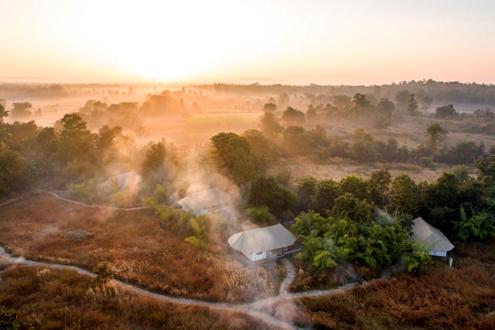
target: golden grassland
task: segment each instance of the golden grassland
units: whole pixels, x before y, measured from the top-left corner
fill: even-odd
[[[190,297],[213,301],[246,301],[277,293],[279,282],[283,274],[283,267],[276,263],[258,267],[245,267],[231,255],[227,245],[220,241],[212,241],[203,249],[197,249],[185,242],[183,237],[164,225],[148,210],[127,212],[93,208],[75,205],[60,201],[46,194],[34,194],[0,209],[0,243],[16,255],[21,255],[27,258],[81,266],[93,271],[102,263],[107,263],[113,276],[128,282],[137,284],[152,290],[176,296]],[[66,234],[72,230],[86,230],[92,236],[82,239],[74,239]]]
[[[495,242],[487,243],[459,244],[456,248],[457,256],[452,270],[443,262],[435,262],[425,268],[419,276],[401,274],[387,280],[373,282],[366,286],[357,288],[347,293],[330,297],[304,298],[297,302],[300,311],[296,315],[296,321],[301,325],[311,325],[317,328],[346,329],[495,329]]]
[[[157,301],[120,290],[107,284],[106,286],[96,285],[95,279],[80,275],[73,271],[53,270],[41,267],[31,267],[15,266],[0,273],[0,312],[3,316],[15,314],[16,320],[16,326],[20,329],[205,329],[268,329],[265,325],[252,319],[245,315],[226,311],[214,311],[204,307],[181,306]]]

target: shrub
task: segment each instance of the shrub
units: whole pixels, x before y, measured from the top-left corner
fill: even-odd
[[[454,228],[457,238],[464,241],[475,239],[480,240],[486,240],[490,238],[495,238],[495,218],[491,214],[487,212],[483,212],[475,213],[469,217],[466,214],[465,210],[461,207],[460,211],[461,213],[461,220],[454,224]]]
[[[264,206],[252,207],[246,209],[246,213],[255,223],[263,225],[271,225],[276,223],[277,221],[275,217],[270,212],[268,208],[269,207],[262,205]]]
[[[403,260],[405,264],[407,272],[411,273],[415,273],[419,272],[421,266],[427,262],[430,258],[428,250],[421,242],[416,241],[411,243],[412,247],[412,252],[408,253],[403,256]]]

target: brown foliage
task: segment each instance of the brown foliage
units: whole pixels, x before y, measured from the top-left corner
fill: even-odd
[[[79,275],[75,272],[29,267],[15,267],[1,274],[0,289],[0,312],[15,312],[16,322],[20,329],[128,329],[132,328],[155,329],[202,329],[206,328],[221,329],[231,328],[240,329],[265,329],[266,327],[244,315],[227,312],[212,311],[207,308],[174,305],[131,294],[114,288],[110,291],[98,290],[94,288],[94,279]]]
[[[495,283],[492,277],[493,269],[488,269],[481,264],[472,263],[467,266],[454,269],[450,269],[444,264],[431,265],[420,277],[402,274],[393,279],[373,282],[367,286],[355,289],[348,293],[332,297],[306,298],[300,301],[313,323],[317,326],[332,328],[351,328],[356,329],[407,328],[448,329],[464,329],[469,328],[486,329],[494,327],[495,299]]]

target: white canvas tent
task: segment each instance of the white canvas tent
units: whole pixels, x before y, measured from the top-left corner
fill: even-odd
[[[251,261],[256,261],[279,255],[287,251],[296,241],[296,237],[281,224],[277,224],[272,226],[257,228],[237,233],[231,236],[228,240],[228,244],[234,249],[241,252]]]
[[[448,251],[452,250],[454,246],[442,232],[429,224],[424,220],[420,217],[413,220],[413,239],[422,243],[430,250],[429,254],[433,256],[446,256]]]

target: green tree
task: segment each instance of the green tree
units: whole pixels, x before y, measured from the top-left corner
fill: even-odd
[[[11,113],[12,118],[17,119],[23,119],[32,115],[30,109],[32,108],[32,104],[28,102],[14,102],[12,105],[13,107],[10,113]]]
[[[471,216],[467,216],[464,208],[460,208],[460,221],[454,223],[454,227],[455,233],[457,238],[464,241],[471,240],[484,240],[491,239],[495,238],[495,217],[490,213],[485,211],[477,213],[475,213]]]
[[[76,160],[82,160],[92,162],[96,161],[96,145],[97,137],[95,134],[91,133],[86,124],[78,114],[72,113],[64,115],[61,121],[62,125],[58,148],[58,153],[61,160],[67,163]]]
[[[259,167],[255,156],[252,154],[250,145],[246,139],[234,133],[220,133],[211,138],[215,148],[217,159],[221,167],[223,167],[236,183],[240,184],[244,184],[254,179],[258,176]]]
[[[373,220],[375,212],[375,207],[367,201],[356,198],[353,194],[349,193],[344,193],[335,200],[334,206],[332,210],[332,214],[336,217],[346,217],[358,223],[362,223],[362,224],[371,222]]]
[[[270,212],[277,217],[282,217],[287,212],[293,210],[296,204],[296,199],[295,194],[281,186],[274,177],[260,177],[252,183],[248,201],[249,206],[267,206]]]
[[[274,114],[269,112],[265,112],[261,119],[259,126],[261,130],[267,137],[272,138],[272,139],[277,137],[283,130],[283,128],[278,121]]]
[[[0,143],[0,197],[1,197],[13,191],[20,189],[26,181],[27,171],[27,162],[19,153],[4,147]]]
[[[264,205],[263,206],[259,206],[251,207],[246,209],[246,213],[249,217],[254,222],[259,225],[272,225],[277,223],[277,221],[274,215],[270,213],[270,211],[268,207]]]
[[[316,185],[315,204],[316,210],[322,214],[326,215],[330,214],[331,211],[335,203],[336,198],[342,194],[342,192],[338,183],[332,180],[322,180]]]
[[[307,236],[312,234],[318,236],[323,236],[331,227],[331,223],[328,218],[326,218],[314,211],[300,213],[295,219],[295,221],[291,228],[293,232],[300,236]]]
[[[2,124],[4,120],[4,118],[5,118],[9,116],[9,112],[7,111],[6,110],[4,105],[0,104],[0,124]]]
[[[339,261],[343,259],[342,253],[338,247],[333,243],[332,239],[324,237],[320,237],[313,234],[302,237],[302,241],[303,249],[297,256],[301,258],[306,261],[310,262],[312,266],[316,269],[325,269],[334,268]]]
[[[347,176],[340,181],[340,186],[343,193],[349,193],[353,195],[357,198],[362,200],[369,199],[369,190],[368,183],[364,180],[356,176]]]
[[[391,179],[391,176],[388,170],[377,170],[379,171],[372,172],[370,178],[368,182],[369,193],[371,201],[376,205],[381,208],[385,207],[388,204]]]
[[[438,124],[432,124],[427,127],[426,133],[427,137],[426,145],[428,149],[434,152],[437,150],[439,144],[445,140],[448,133],[448,131],[446,130]]]
[[[355,109],[360,109],[365,108],[370,106],[370,103],[365,94],[356,93],[353,97],[352,101]]]
[[[376,107],[376,109],[379,113],[387,115],[391,115],[392,113],[395,109],[395,105],[393,102],[386,98],[381,98],[378,103]]]
[[[349,96],[343,95],[336,95],[332,97],[333,104],[334,106],[342,110],[347,110],[351,108],[352,104],[351,98]]]
[[[305,177],[298,182],[297,189],[298,205],[298,209],[305,211],[316,208],[316,193],[318,182],[315,178],[311,177]]]
[[[435,113],[437,118],[445,118],[452,117],[457,115],[457,113],[452,103],[448,105],[437,107]]]
[[[418,111],[418,105],[414,94],[410,94],[408,101],[407,109],[409,114],[413,115],[417,115]]]
[[[407,107],[408,102],[410,99],[410,93],[406,90],[401,90],[403,91],[399,91],[396,95],[396,102],[398,106],[401,110],[405,110]]]
[[[273,165],[279,161],[282,155],[280,148],[273,142],[265,137],[260,131],[256,130],[248,130],[243,133],[242,137],[246,139],[250,147],[251,153],[257,158],[259,165],[265,168]]]
[[[284,111],[281,119],[289,125],[296,125],[304,123],[305,117],[304,113],[291,107],[287,107],[287,110]]]
[[[390,193],[390,206],[391,210],[401,213],[405,213],[413,216],[417,215],[420,205],[421,201],[421,192],[419,188],[413,180],[409,176],[404,174],[397,177],[392,181],[392,185]]]
[[[263,111],[265,112],[269,112],[272,113],[276,111],[277,109],[277,105],[274,103],[265,103],[263,107]]]
[[[157,143],[155,144],[151,144],[148,150],[147,150],[145,159],[142,165],[142,172],[143,176],[147,176],[150,174],[163,169],[166,156],[166,149],[163,143]]]

